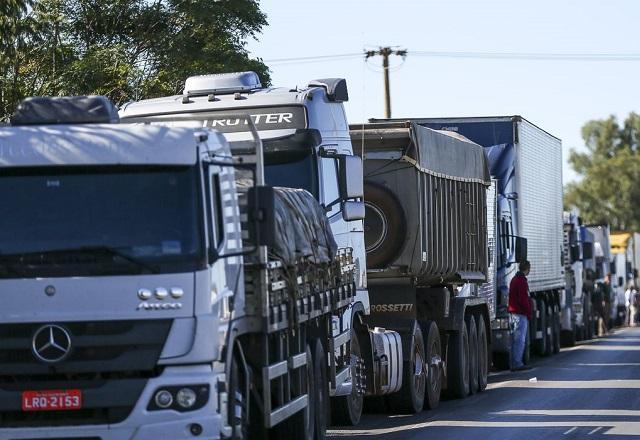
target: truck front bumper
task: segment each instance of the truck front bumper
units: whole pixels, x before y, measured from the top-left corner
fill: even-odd
[[[0,428],[0,439],[22,440],[49,439],[53,438],[60,439],[88,438],[98,440],[158,440],[201,439],[211,440],[220,438],[222,417],[218,410],[217,382],[224,378],[224,374],[215,374],[210,365],[187,367],[172,367],[165,369],[162,375],[149,380],[133,410],[123,422],[111,425],[94,425],[6,428]],[[159,388],[196,384],[209,384],[209,399],[203,407],[197,410],[186,412],[179,412],[173,409],[149,411],[147,407],[154,397],[155,391]],[[202,431],[197,435],[193,432]]]

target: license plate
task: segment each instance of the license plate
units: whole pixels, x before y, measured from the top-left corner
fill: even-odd
[[[75,389],[69,390],[52,390],[30,391],[24,391],[22,394],[22,411],[48,411],[71,410],[78,410],[82,408],[82,395],[81,390]]]

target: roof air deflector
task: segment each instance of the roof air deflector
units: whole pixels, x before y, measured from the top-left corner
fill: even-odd
[[[263,88],[258,76],[255,72],[250,71],[242,72],[218,74],[202,75],[189,77],[185,83],[184,96],[202,96],[239,93],[244,92],[250,92],[254,90]]]

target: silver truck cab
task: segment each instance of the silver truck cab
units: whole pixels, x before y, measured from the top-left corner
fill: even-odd
[[[265,152],[265,180],[268,185],[307,189],[326,207],[334,236],[340,248],[352,248],[357,271],[357,288],[364,293],[358,296],[358,301],[368,309],[368,298],[366,294],[366,266],[363,225],[364,207],[362,201],[362,174],[360,160],[354,156],[343,104],[349,98],[345,79],[334,78],[311,81],[307,87],[301,89],[263,87],[254,71],[236,73],[195,76],[186,79],[184,93],[180,95],[127,103],[120,108],[120,116],[124,122],[148,122],[165,124],[207,126],[223,133],[233,146],[234,142],[248,139],[249,133],[246,124],[236,116],[239,112],[250,114],[262,140]]]
[[[225,382],[220,360],[228,311],[225,302],[233,292],[235,301],[243,301],[242,256],[216,259],[216,254],[236,251],[241,241],[228,232],[240,230],[232,167],[202,166],[205,157],[230,157],[229,147],[223,136],[213,130],[116,124],[117,111],[100,97],[32,99],[22,104],[12,126],[0,127],[0,291],[4,294],[0,315],[0,438],[23,439],[56,438],[145,439],[218,438],[226,409],[224,393],[217,393],[219,382]]]

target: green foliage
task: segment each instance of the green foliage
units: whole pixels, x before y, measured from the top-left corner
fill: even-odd
[[[584,221],[591,223],[609,223],[613,230],[640,230],[640,115],[631,112],[621,127],[612,115],[608,119],[591,121],[583,126],[582,135],[588,150],[583,154],[572,150],[569,157],[569,162],[573,168],[582,178],[579,182],[567,184],[565,195],[565,205],[578,207]]]
[[[265,84],[269,84],[269,70],[260,60],[250,58],[245,47],[248,38],[255,38],[266,24],[266,18],[259,8],[257,0],[0,0],[0,120],[7,118],[25,96],[103,94],[120,104],[129,100],[181,93],[184,81],[189,75],[246,70],[255,70]]]

